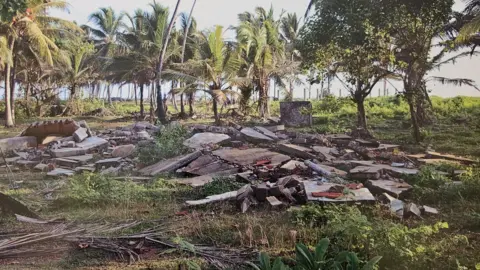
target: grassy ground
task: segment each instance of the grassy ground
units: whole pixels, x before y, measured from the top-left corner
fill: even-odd
[[[266,251],[275,256],[292,257],[295,242],[303,242],[313,246],[320,238],[327,237],[331,239],[333,255],[344,249],[357,252],[363,261],[381,254],[380,269],[475,269],[480,261],[480,174],[476,167],[467,168],[467,173],[459,179],[464,185],[451,185],[452,178],[440,175],[432,169],[449,171],[454,168],[445,166],[437,168],[424,168],[419,176],[408,180],[415,188],[411,201],[439,208],[440,215],[421,219],[398,220],[379,205],[363,206],[331,206],[309,205],[284,211],[265,208],[257,208],[246,214],[240,214],[232,204],[218,204],[194,209],[184,208],[183,202],[187,199],[196,199],[216,190],[226,188],[222,183],[215,183],[208,189],[193,189],[168,183],[168,176],[164,176],[147,183],[139,184],[128,181],[119,181],[96,175],[82,175],[67,179],[46,179],[44,175],[23,170],[15,172],[13,176],[4,170],[0,172],[0,190],[20,200],[45,219],[62,218],[77,224],[128,222],[136,219],[147,222],[122,233],[141,232],[150,226],[161,224],[165,229],[165,238],[180,238],[191,243],[232,248],[242,248]],[[418,151],[430,146],[437,150],[480,158],[480,128],[480,99],[466,98],[459,100],[445,100],[434,98],[436,122],[424,130],[425,143],[418,145],[412,143],[408,121],[408,113],[402,101],[382,99],[372,99],[367,102],[369,124],[373,133],[382,141],[402,144],[407,150]],[[202,266],[205,262],[186,253],[166,253],[162,250],[154,250],[140,262],[130,265],[102,252],[83,250],[70,246],[65,246],[64,252],[43,258],[32,258],[17,260],[0,260],[0,269],[176,269],[187,262],[195,261]],[[315,126],[309,132],[330,133],[345,132],[353,127],[355,110],[351,103],[345,100],[334,100],[327,102],[314,102]],[[39,225],[19,223],[11,218],[0,218],[0,233],[32,231],[37,230]],[[128,124],[127,120],[120,122],[100,118],[88,117],[87,121],[93,129],[113,128]],[[30,121],[25,122],[15,129],[0,129],[0,137],[7,137],[18,134]],[[47,200],[40,191],[57,187],[51,200]],[[19,190],[9,190],[10,181],[23,181]],[[162,137],[163,144],[175,146],[179,142],[168,137]],[[153,153],[158,156],[164,155],[173,148],[165,147]],[[278,102],[271,105],[273,113],[278,112]],[[195,122],[211,122],[210,118],[199,118]],[[177,216],[180,211],[187,211],[187,216]]]

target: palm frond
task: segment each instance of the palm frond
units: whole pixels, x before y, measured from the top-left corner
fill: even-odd
[[[429,78],[431,79],[430,80],[446,85],[461,86],[466,85],[475,88],[475,89],[480,91],[480,90],[477,86],[474,80],[463,78],[449,78],[433,76]]]

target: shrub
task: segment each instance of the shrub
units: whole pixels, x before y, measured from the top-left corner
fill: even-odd
[[[185,141],[188,131],[184,126],[172,124],[167,126],[166,126],[161,130],[160,134],[156,139],[154,143],[142,146],[138,148],[137,152],[140,162],[146,165],[150,165],[161,160],[170,158],[184,154],[188,152],[188,148],[183,145],[184,139]]]

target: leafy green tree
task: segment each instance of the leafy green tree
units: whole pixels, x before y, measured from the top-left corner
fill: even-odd
[[[367,122],[364,101],[379,81],[393,72],[388,71],[388,67],[393,60],[393,53],[391,49],[391,39],[387,29],[388,21],[377,19],[383,12],[381,0],[361,0],[357,1],[339,0],[312,1],[316,12],[310,17],[301,33],[302,39],[300,46],[304,59],[304,64],[308,67],[313,67],[319,70],[325,70],[343,73],[346,80],[345,86],[348,90],[352,99],[357,105],[357,127],[367,131]]]

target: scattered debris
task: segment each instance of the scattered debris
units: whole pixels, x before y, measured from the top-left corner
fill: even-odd
[[[278,147],[279,151],[290,155],[294,157],[296,157],[306,159],[315,159],[316,157],[315,155],[311,154],[312,150],[308,148],[296,145],[290,144],[279,144]]]
[[[182,156],[162,161],[155,164],[142,169],[139,171],[142,175],[146,175],[155,176],[162,173],[166,173],[173,172],[178,169],[188,164],[192,161],[198,158],[202,154],[200,151],[196,151],[196,152]]]
[[[213,155],[217,156],[224,160],[237,165],[242,166],[251,166],[255,164],[259,160],[270,160],[269,164],[273,166],[277,166],[285,162],[290,160],[290,157],[279,153],[274,152],[261,148],[252,148],[243,150],[237,149],[231,149],[225,148],[213,152]]]
[[[273,142],[273,139],[257,131],[252,128],[243,128],[241,131],[241,133],[245,138],[248,141],[254,143],[266,143]]]

